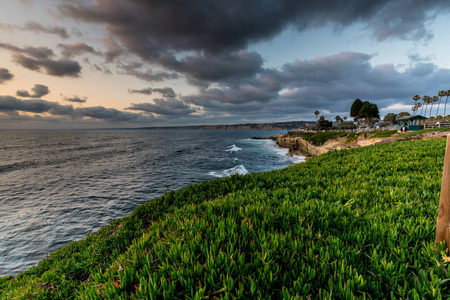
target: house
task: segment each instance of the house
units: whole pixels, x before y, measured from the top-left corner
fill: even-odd
[[[424,129],[425,122],[423,122],[429,118],[419,115],[415,115],[411,116],[406,116],[398,118],[397,117],[398,127],[399,132],[403,126],[406,126],[408,132],[409,131],[420,130]]]

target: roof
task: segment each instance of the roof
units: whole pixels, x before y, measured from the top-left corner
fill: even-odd
[[[405,120],[403,121],[410,120],[424,120],[429,118],[419,115],[414,115],[412,116],[406,116],[399,118],[396,119],[399,120]]]

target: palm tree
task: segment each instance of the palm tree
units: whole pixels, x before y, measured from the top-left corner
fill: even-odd
[[[417,103],[416,106],[417,107],[416,112],[421,106],[423,110],[423,105],[421,103]]]
[[[418,102],[421,104],[422,109],[420,115],[422,115],[424,107],[425,101],[423,101],[423,103]]]
[[[319,111],[315,111],[314,113],[316,117],[316,123],[317,121],[317,116],[321,113]]]
[[[426,95],[422,97],[422,100],[425,104],[426,102],[425,112],[425,116],[426,114],[426,113],[428,105],[431,101],[431,97]]]
[[[432,108],[434,103],[435,102],[439,101],[439,97],[437,96],[432,96],[434,97],[430,97],[431,108],[430,109],[430,113],[429,117],[431,117]]]
[[[343,119],[345,122],[347,119],[346,115]]]
[[[448,97],[446,99],[446,100],[444,108],[444,118],[446,115],[446,107],[448,98],[450,94],[450,90],[448,90],[446,91],[444,96]]]
[[[336,123],[336,125],[340,124],[338,123],[341,122],[342,118],[338,115],[335,117]]]
[[[436,113],[436,117],[438,116],[438,112],[439,110],[442,97],[445,96],[445,91],[441,90],[443,91],[439,91],[438,94],[439,98],[439,102],[438,107]]]
[[[417,105],[417,101],[420,100],[421,97],[418,95],[413,96],[412,98],[415,102],[415,106],[414,107],[418,106]]]

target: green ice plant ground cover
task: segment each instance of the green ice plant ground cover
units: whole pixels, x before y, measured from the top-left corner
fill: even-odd
[[[141,206],[129,216],[115,221],[84,239],[70,244],[55,252],[35,267],[19,275],[0,278],[0,299],[173,299],[355,299],[444,299],[450,297],[449,263],[440,244],[436,253],[434,240],[446,139],[399,142],[331,152],[286,169],[242,176],[238,175],[205,182],[168,193]]]

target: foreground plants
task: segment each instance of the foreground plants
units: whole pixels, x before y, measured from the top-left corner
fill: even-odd
[[[97,299],[105,298],[114,299],[212,299],[216,298],[311,299],[395,298],[440,299],[450,297],[449,257],[442,257],[442,245],[435,251],[434,238],[445,144],[445,139],[393,143],[332,152],[283,170],[213,180],[168,193],[141,206],[129,216],[121,219],[80,241],[74,242],[54,253],[40,264],[16,277],[0,277],[0,299],[69,299],[74,298]]]

